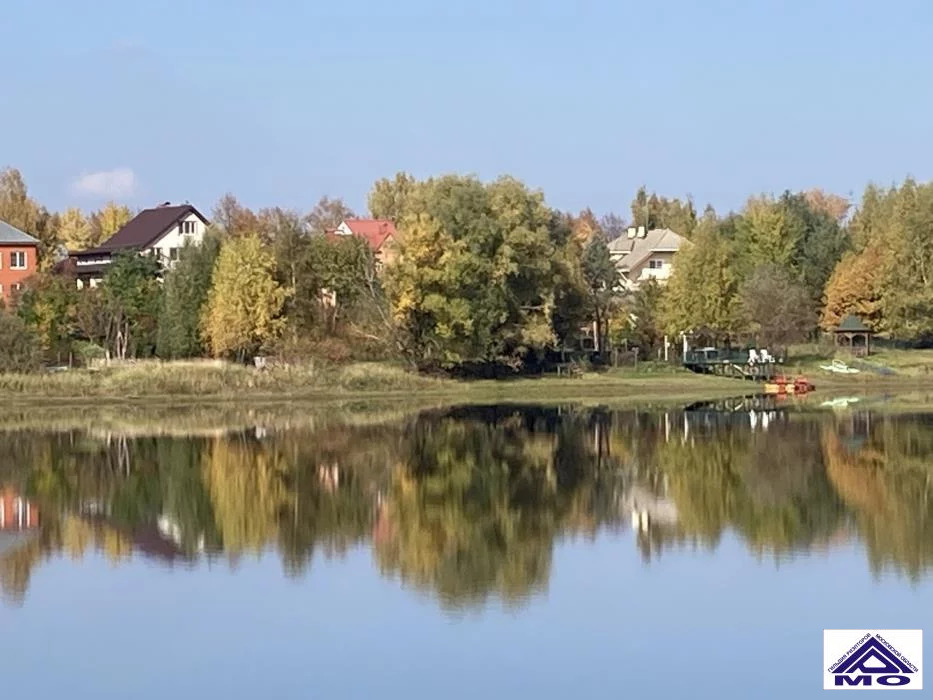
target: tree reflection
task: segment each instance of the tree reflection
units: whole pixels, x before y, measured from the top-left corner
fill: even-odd
[[[7,600],[22,601],[34,567],[51,555],[82,557],[95,551],[114,563],[141,556],[174,567],[222,557],[234,565],[244,557],[277,550],[287,575],[307,576],[315,556],[340,556],[353,547],[369,546],[380,570],[456,609],[495,599],[514,606],[547,587],[555,546],[564,538],[631,529],[646,562],[684,544],[712,549],[730,532],[758,555],[776,556],[829,547],[841,538],[862,539],[873,571],[892,570],[915,579],[929,570],[933,556],[930,495],[933,458],[933,419],[921,416],[882,417],[859,412],[846,417],[788,412],[696,411],[645,412],[559,407],[490,406],[435,410],[373,422],[305,424],[281,429],[247,430],[239,424],[229,432],[195,437],[111,433],[19,431],[0,435],[0,488],[27,500],[43,516],[29,532],[0,532],[0,585]]]

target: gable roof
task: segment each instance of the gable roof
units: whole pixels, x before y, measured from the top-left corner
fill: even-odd
[[[653,254],[659,252],[677,252],[685,245],[692,245],[686,238],[669,229],[653,229],[647,232],[644,237],[631,239],[621,237],[612,242],[613,244],[624,238],[625,242],[613,248],[610,243],[610,251],[623,254],[619,264],[625,269],[631,269],[641,264]],[[631,243],[630,247],[624,246]]]
[[[864,324],[860,318],[852,314],[848,314],[841,322],[835,332],[846,332],[869,333],[874,332]]]
[[[397,236],[397,231],[393,222],[389,220],[373,219],[346,219],[343,223],[353,234],[366,240],[373,252],[378,252],[389,238]]]
[[[154,242],[182,219],[193,213],[207,225],[207,220],[195,207],[189,204],[184,205],[170,206],[165,205],[143,210],[127,223],[110,238],[97,247],[86,251],[80,251],[80,254],[106,253],[129,249],[143,249]]]
[[[38,239],[5,222],[0,219],[0,244],[12,244],[39,245]]]

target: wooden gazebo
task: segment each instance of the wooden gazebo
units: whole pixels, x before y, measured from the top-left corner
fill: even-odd
[[[851,314],[845,317],[833,332],[836,346],[849,349],[851,353],[857,356],[869,355],[871,351],[871,341],[874,331],[865,325],[859,317]]]

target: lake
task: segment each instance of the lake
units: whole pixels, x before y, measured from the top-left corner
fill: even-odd
[[[81,411],[10,414],[0,424],[0,685],[6,697],[221,698],[760,698],[815,697],[822,693],[823,629],[933,628],[933,415],[876,413],[867,403],[822,410],[760,397],[659,409],[504,405],[404,409],[199,411],[117,409],[82,426]]]

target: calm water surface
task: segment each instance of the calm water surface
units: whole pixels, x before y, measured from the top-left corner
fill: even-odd
[[[0,656],[3,696],[39,698],[393,698],[814,697],[821,694],[823,628],[933,628],[933,416],[884,416],[863,410],[805,411],[761,401],[657,411],[507,406],[469,407],[391,414],[240,415],[234,420],[182,420],[169,411],[147,420],[108,420],[78,431],[72,422],[6,420],[0,433]]]

